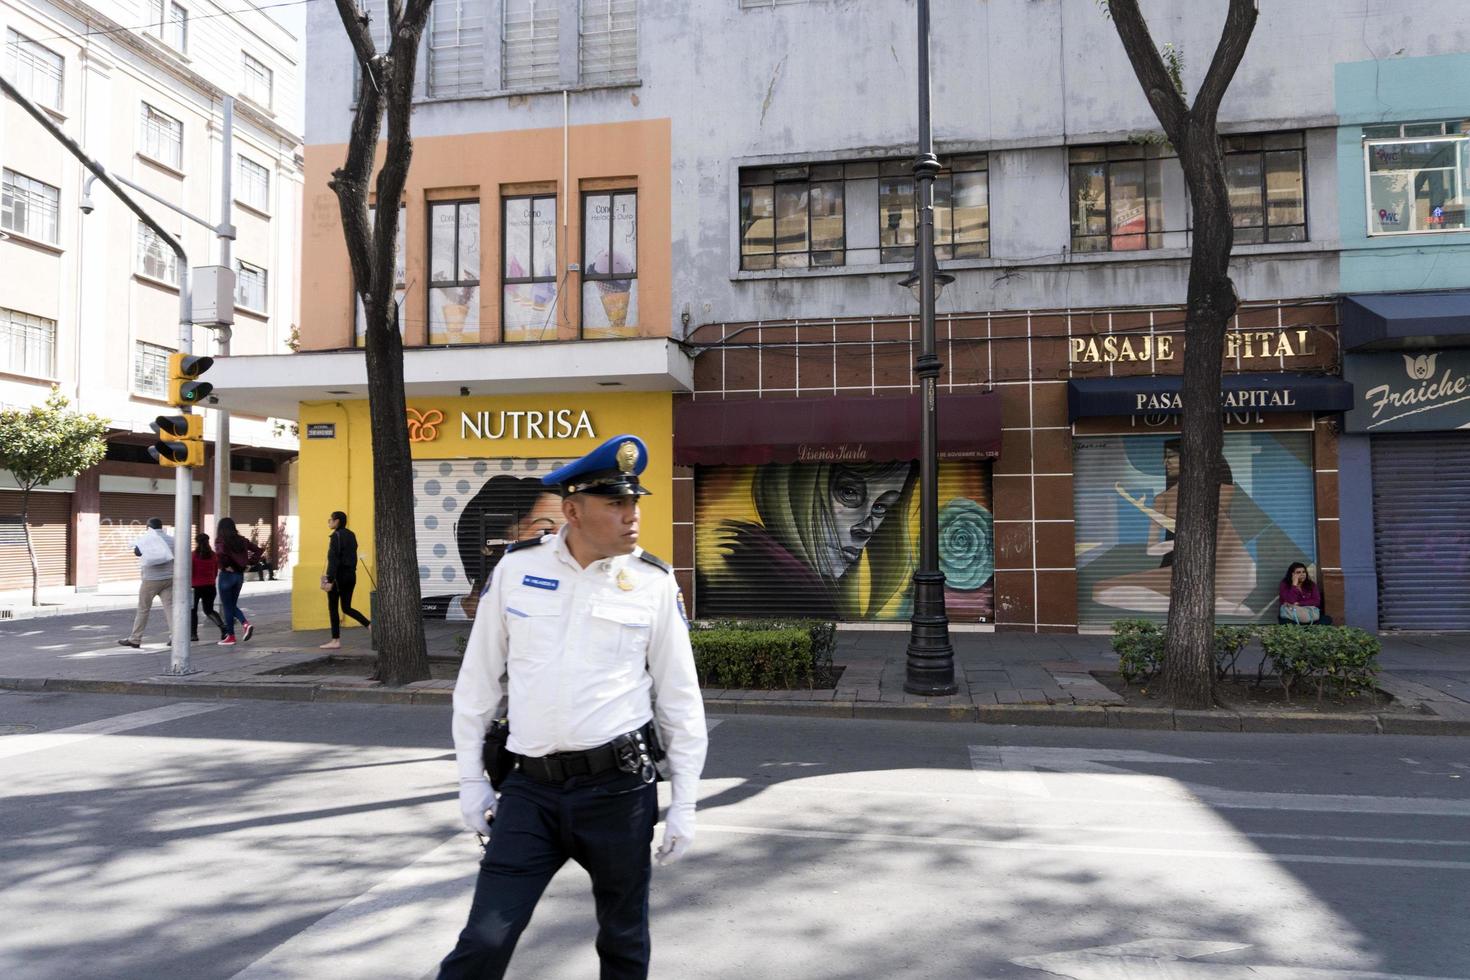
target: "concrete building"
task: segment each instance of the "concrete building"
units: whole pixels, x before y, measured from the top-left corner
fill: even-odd
[[[0,70],[105,167],[166,201],[214,223],[219,222],[223,166],[233,168],[233,265],[239,274],[233,349],[240,353],[288,351],[297,321],[301,183],[300,41],[255,8],[199,1],[79,3],[68,0],[2,0],[0,10],[4,49]],[[92,590],[101,583],[137,578],[131,542],[150,515],[172,522],[174,474],[148,458],[151,419],[166,411],[167,356],[178,347],[178,269],[174,254],[99,183],[92,186],[88,211],[82,211],[85,168],[15,102],[0,99],[0,157],[4,182],[0,221],[0,402],[11,406],[37,403],[54,385],[78,407],[111,420],[106,462],[32,496],[30,524],[41,553],[42,585]],[[288,463],[297,453],[292,421],[245,414],[232,419],[231,512],[244,531],[286,561],[294,538]],[[165,228],[179,236],[195,268],[220,261],[212,231],[137,193],[133,194]],[[29,587],[30,573],[18,535],[6,535],[0,546],[0,590]],[[211,466],[195,471],[196,519],[212,530],[217,509]],[[233,159],[222,161],[222,99],[235,96]],[[0,519],[18,527],[18,493],[0,489]],[[211,332],[195,329],[194,352],[213,353]],[[213,454],[215,413],[206,411],[206,436]]]
[[[525,477],[592,444],[587,432],[504,440],[506,413],[580,411],[587,391],[655,390],[669,405],[594,425],[599,438],[638,418],[658,460],[672,455],[671,498],[650,501],[646,525],[673,528],[670,556],[697,615],[788,613],[898,622],[907,616],[917,522],[912,362],[917,348],[917,305],[897,284],[913,263],[914,7],[901,1],[745,0],[675,4],[612,0],[471,0],[435,8],[418,79],[402,280],[412,426],[435,412],[462,438],[441,450],[418,444],[421,575],[465,591],[486,573],[504,529],[447,530],[444,516],[480,496],[490,469]],[[940,300],[942,557],[954,622],[1021,630],[1085,630],[1167,609],[1190,214],[1182,178],[1110,24],[1094,4],[996,0],[981,5],[935,0],[933,72],[941,269],[955,278]],[[1354,394],[1341,377],[1339,297],[1359,270],[1391,258],[1403,274],[1367,289],[1399,289],[1430,250],[1444,257],[1418,288],[1463,288],[1465,87],[1434,83],[1464,70],[1470,38],[1447,0],[1406,7],[1378,0],[1348,15],[1326,0],[1267,5],[1221,114],[1238,232],[1233,272],[1243,305],[1227,344],[1226,459],[1217,614],[1222,621],[1274,621],[1276,586],[1290,560],[1310,564],[1336,617],[1372,567],[1343,568],[1337,435]],[[311,12],[305,288],[302,355],[229,365],[257,411],[299,411],[338,441],[365,393],[335,203],[325,185],[351,125],[352,56],[331,9]],[[1456,161],[1415,207],[1436,221],[1389,245],[1364,198],[1364,124],[1434,127]],[[1182,50],[1186,91],[1198,90],[1224,11],[1162,0],[1145,4],[1155,35]],[[324,447],[303,443],[303,467],[340,465]],[[361,511],[372,497],[357,468],[345,492]],[[485,418],[501,444],[481,442]]]

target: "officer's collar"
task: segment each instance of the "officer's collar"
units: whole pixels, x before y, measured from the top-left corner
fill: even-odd
[[[561,561],[579,572],[598,571],[609,575],[614,574],[630,560],[636,558],[642,551],[641,547],[635,547],[634,551],[626,555],[615,555],[594,560],[584,568],[571,553],[565,541],[569,526],[563,525],[556,533],[550,544],[554,552]]]

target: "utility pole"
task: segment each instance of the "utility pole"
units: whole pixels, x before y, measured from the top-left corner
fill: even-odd
[[[232,214],[233,142],[233,120],[234,98],[227,95],[223,97],[222,150],[222,187],[220,205],[220,224],[216,230],[219,248],[219,266],[227,271],[231,268],[231,245],[236,232],[229,219]],[[216,409],[215,454],[213,472],[215,522],[230,515],[230,477],[231,473],[230,432],[230,415],[226,409]],[[229,322],[223,322],[221,313],[221,321],[215,325],[216,357],[229,356],[232,334],[232,315]]]

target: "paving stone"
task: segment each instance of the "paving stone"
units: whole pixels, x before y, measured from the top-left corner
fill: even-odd
[[[1001,705],[1020,704],[1023,700],[1020,692],[1014,689],[1000,690],[995,692],[995,699],[996,703]]]
[[[1050,698],[1042,691],[1038,689],[1021,689],[1017,692],[1022,703],[1031,704],[1047,704],[1054,700],[1054,698]]]

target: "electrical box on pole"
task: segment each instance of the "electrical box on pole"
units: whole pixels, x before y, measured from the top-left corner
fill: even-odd
[[[236,278],[234,271],[225,266],[204,266],[193,269],[194,285],[192,297],[192,322],[197,325],[209,326],[234,324],[235,320]]]

